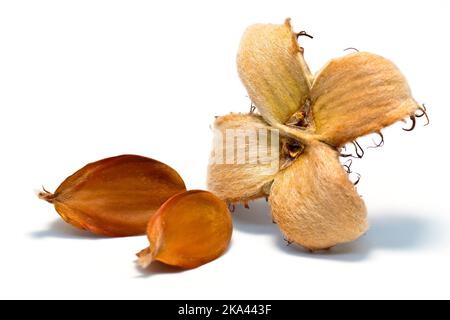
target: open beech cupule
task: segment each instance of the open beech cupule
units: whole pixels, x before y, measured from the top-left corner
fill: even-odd
[[[427,116],[425,107],[415,101],[405,78],[396,66],[386,58],[367,52],[356,52],[332,60],[313,76],[304,59],[304,49],[298,45],[298,36],[308,35],[304,32],[294,33],[288,18],[283,25],[259,24],[250,26],[243,35],[237,57],[237,67],[239,75],[258,114],[232,114],[216,118],[215,131],[223,133],[228,130],[255,131],[266,128],[268,132],[276,130],[279,134],[279,166],[275,172],[262,163],[217,163],[213,160],[218,152],[216,142],[208,170],[208,189],[228,203],[244,203],[262,197],[268,197],[271,206],[274,221],[278,224],[286,239],[311,250],[327,249],[338,244],[355,240],[368,229],[366,207],[340,162],[341,149],[350,142],[357,145],[356,138],[373,133],[381,134],[381,129],[409,117],[414,125],[417,117]],[[253,150],[246,144],[235,149]],[[223,149],[219,154],[226,154],[228,150]]]

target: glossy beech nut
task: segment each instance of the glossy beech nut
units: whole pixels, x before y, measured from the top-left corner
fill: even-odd
[[[218,258],[224,253],[229,245],[232,234],[232,220],[226,203],[210,192],[194,190],[176,195],[167,201],[151,218],[147,228],[147,232],[150,243],[150,247],[138,253],[139,263],[142,267],[146,267],[156,260],[166,264],[186,269],[195,268]]]
[[[186,188],[182,179],[176,171],[163,163],[145,157],[133,155],[123,155],[98,161],[87,165],[65,180],[53,194],[46,191],[39,193],[40,198],[54,204],[56,210],[65,221],[79,228],[88,230],[97,234],[109,236],[127,236],[144,234],[149,219],[167,199],[180,192],[184,192]]]

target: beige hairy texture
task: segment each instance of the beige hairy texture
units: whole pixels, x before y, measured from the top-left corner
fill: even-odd
[[[274,219],[277,223],[288,240],[312,250],[327,249],[341,243],[353,241],[363,234],[368,229],[365,204],[357,193],[355,188],[340,164],[337,151],[325,144],[314,141],[311,145],[307,146],[304,153],[288,168],[278,174],[274,181],[269,199]]]
[[[321,140],[335,146],[341,146],[361,136],[376,132],[414,113],[418,107],[417,102],[412,98],[410,89],[405,78],[394,64],[385,58],[374,54],[362,52],[348,55],[344,57],[332,60],[317,74],[311,89],[311,100],[316,132]]]
[[[238,73],[251,99],[265,119],[272,124],[285,123],[304,104],[309,93],[311,82],[311,74],[303,58],[303,52],[299,46],[295,35],[292,30],[289,18],[283,25],[268,24],[258,24],[250,26],[245,32],[242,38],[237,58]]]
[[[258,126],[280,131],[280,164],[278,173],[268,172],[267,167],[256,165],[210,165],[208,173],[208,188],[228,202],[244,202],[269,194],[273,216],[288,240],[312,250],[326,249],[341,243],[354,241],[368,229],[366,207],[339,161],[339,150],[344,145],[362,136],[380,131],[384,128],[409,116],[413,118],[420,107],[412,97],[406,79],[392,62],[378,55],[362,52],[331,60],[312,78],[303,56],[303,49],[299,47],[288,18],[284,25],[260,24],[250,26],[243,35],[237,58],[237,64],[239,75],[250,97],[262,116],[236,115],[219,118],[216,124],[221,130],[234,127],[245,128]]]
[[[207,182],[209,190],[216,194],[220,198],[225,201],[231,203],[246,202],[258,198],[267,196],[270,188],[271,183],[276,173],[270,165],[264,164],[253,164],[249,163],[241,164],[216,164],[213,159],[209,165]],[[261,116],[253,114],[231,114],[217,118],[214,124],[214,128],[221,131],[224,137],[227,129],[256,130],[262,129],[270,136],[272,128],[267,124]],[[237,147],[245,148],[244,152],[250,158],[250,149],[248,145],[249,140],[246,140],[246,144],[241,146],[236,143],[235,152],[235,156],[238,152]],[[223,156],[226,152],[225,147],[226,145],[224,140]],[[213,150],[212,160],[215,156]],[[267,141],[271,142],[268,136]]]

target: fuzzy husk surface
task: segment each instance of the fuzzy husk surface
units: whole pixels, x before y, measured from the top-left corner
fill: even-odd
[[[280,158],[278,171],[274,172],[259,164],[218,164],[211,160],[208,170],[208,188],[229,203],[245,202],[268,195],[273,217],[288,240],[312,250],[320,250],[357,239],[368,229],[366,206],[339,161],[341,147],[359,137],[373,133],[379,133],[383,128],[414,114],[420,107],[414,99],[406,79],[392,62],[378,55],[366,52],[353,53],[332,60],[313,76],[309,70],[303,56],[303,49],[299,46],[289,20],[280,25],[262,24],[250,26],[244,33],[237,57],[238,73],[260,115],[250,114],[232,114],[217,118],[214,127],[222,132],[232,129],[257,130],[261,128],[278,131],[280,136]],[[292,153],[293,144],[297,151]]]

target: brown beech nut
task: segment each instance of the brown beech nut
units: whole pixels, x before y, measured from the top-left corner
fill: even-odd
[[[179,174],[173,169],[165,164],[149,158],[133,155],[124,155],[101,160],[87,165],[69,177],[52,193],[45,190],[38,194],[39,198],[54,204],[56,210],[63,220],[76,227],[88,230],[96,234],[108,236],[127,236],[144,234],[149,219],[167,199],[178,193],[186,191],[185,185]]]
[[[139,258],[138,262],[142,267],[146,267],[156,260],[165,264],[185,269],[195,268],[218,258],[225,252],[229,245],[232,234],[232,220],[226,203],[208,191],[192,190],[172,197],[151,217],[147,229],[147,233],[150,243],[150,247],[136,254]]]

